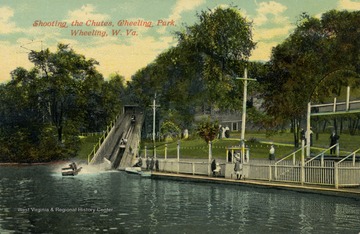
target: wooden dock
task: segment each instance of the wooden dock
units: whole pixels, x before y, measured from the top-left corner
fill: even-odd
[[[158,172],[152,172],[151,177],[155,179],[165,179],[196,182],[224,184],[244,186],[260,187],[264,187],[278,189],[288,190],[301,192],[321,194],[328,195],[345,197],[358,198],[360,199],[360,187],[348,188],[335,188],[327,186],[313,185],[303,185],[292,183],[285,183],[268,181],[256,180],[241,180],[229,179],[222,177],[214,177],[195,175],[185,174],[181,174]]]

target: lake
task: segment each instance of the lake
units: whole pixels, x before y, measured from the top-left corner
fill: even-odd
[[[100,171],[83,164],[83,171],[76,177],[62,177],[60,173],[62,165],[56,165],[18,166],[0,166],[0,233],[100,233],[104,232],[115,233],[360,233],[360,199],[337,197],[266,188],[258,188],[240,185],[227,185],[143,178],[135,175],[117,171]]]

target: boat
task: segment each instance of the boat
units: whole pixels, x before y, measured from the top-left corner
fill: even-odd
[[[141,177],[151,177],[151,173],[152,175],[151,171],[141,171],[140,173]]]
[[[62,176],[74,176],[76,175],[81,171],[82,167],[80,167],[78,168],[74,162],[70,164],[69,163],[69,167],[63,168],[62,169]]]
[[[70,170],[62,171],[62,176],[74,176],[76,175],[81,171],[82,167],[79,168],[75,170]]]
[[[125,170],[127,173],[134,174],[141,174],[142,170],[141,167],[126,167]]]
[[[152,171],[148,170],[143,171],[141,167],[137,167],[135,166],[133,167],[126,167],[125,170],[127,173],[132,174],[137,174],[141,176],[142,177],[151,177],[151,172]]]

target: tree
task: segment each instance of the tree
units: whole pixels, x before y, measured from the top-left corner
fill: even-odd
[[[290,120],[292,124],[292,129],[294,133],[294,140],[296,147],[299,140],[299,132],[300,124],[306,113],[307,109],[307,103],[311,101],[316,102],[322,102],[327,100],[329,96],[335,95],[339,95],[342,87],[349,85],[353,87],[358,87],[359,83],[359,59],[357,55],[360,53],[359,34],[354,32],[359,31],[359,12],[335,11],[331,11],[324,14],[321,19],[313,18],[305,14],[303,14],[294,32],[281,44],[273,48],[271,59],[267,65],[269,72],[259,80],[264,86],[264,91],[263,96],[268,114],[272,115],[281,122]]]
[[[252,25],[241,15],[239,10],[233,7],[223,9],[219,7],[214,10],[206,10],[198,14],[199,22],[191,26],[187,26],[181,31],[176,33],[178,44],[159,55],[154,62],[137,72],[127,86],[127,93],[131,93],[134,100],[144,107],[150,106],[156,92],[161,106],[161,113],[166,120],[172,116],[177,116],[176,125],[188,128],[193,121],[194,115],[199,108],[206,107],[226,109],[238,109],[241,98],[241,82],[236,81],[235,77],[242,73],[248,59],[255,44],[252,40],[251,29]]]
[[[0,84],[0,145],[0,161],[23,162],[34,162],[54,160],[76,156],[80,144],[79,135],[80,131],[100,131],[104,129],[108,122],[114,118],[120,111],[122,105],[121,100],[124,88],[124,78],[118,75],[105,82],[102,75],[95,70],[96,60],[87,59],[82,55],[76,53],[66,45],[59,44],[57,52],[53,53],[47,49],[39,52],[33,51],[29,54],[29,58],[36,66],[29,71],[20,67],[13,70],[11,74],[12,80],[6,84]]]
[[[198,124],[197,128],[197,132],[201,138],[205,140],[207,144],[208,143],[214,140],[218,134],[219,132],[219,125],[217,121],[211,122],[209,118],[208,119],[204,119],[199,123]]]
[[[244,66],[256,44],[252,40],[252,24],[245,19],[241,14],[239,10],[233,7],[227,8],[218,7],[214,10],[203,11],[198,15],[200,22],[188,27],[182,32],[178,32],[179,45],[193,51],[201,57],[201,67],[196,68],[202,70],[202,77],[204,80],[208,103],[212,105],[224,106],[226,108],[231,107],[229,100],[233,100],[232,91],[238,86],[234,78],[242,74]]]
[[[42,71],[42,79],[45,79],[47,86],[43,93],[42,100],[43,100],[44,108],[48,108],[49,112],[48,111],[52,124],[56,127],[58,136],[58,141],[62,143],[62,135],[64,126],[64,122],[70,113],[76,110],[77,105],[78,87],[81,81],[95,73],[95,65],[98,63],[92,59],[88,60],[82,55],[76,54],[74,50],[67,45],[59,44],[56,53],[51,53],[48,49],[39,52],[33,51],[29,53],[29,60],[34,63],[34,65]]]

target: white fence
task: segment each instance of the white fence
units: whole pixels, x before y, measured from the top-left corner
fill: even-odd
[[[314,160],[302,167],[301,165],[301,161],[295,161],[295,162],[288,160],[281,164],[270,163],[263,160],[256,160],[252,159],[250,163],[250,168],[248,178],[251,179],[286,182],[291,182],[305,184],[323,185],[334,186],[337,188],[342,187],[360,186],[360,162],[354,162],[345,161],[340,163],[338,162],[325,160],[323,163],[321,160]]]
[[[207,161],[203,160],[185,160],[179,161],[176,159],[157,159],[159,163],[159,170],[164,172],[175,173],[187,174],[198,175],[210,175],[212,174],[211,169],[211,165],[212,164]],[[220,162],[220,160],[216,160],[220,165],[222,173],[223,172],[225,172],[225,164],[224,162]],[[144,169],[146,165],[147,164],[143,164]]]
[[[313,160],[301,167],[301,161],[297,160],[285,160],[280,163],[273,161],[252,159],[247,165],[249,168],[246,175],[246,179],[286,182],[304,184],[322,185],[333,186],[336,188],[343,187],[360,186],[360,162],[345,161],[338,162],[326,160],[323,162],[320,160]],[[159,165],[159,170],[165,172],[198,175],[212,175],[210,162],[204,160],[189,160],[179,161],[176,159],[158,159]],[[219,175],[224,177],[227,164],[232,164],[219,160],[215,160],[220,163],[222,175]]]

